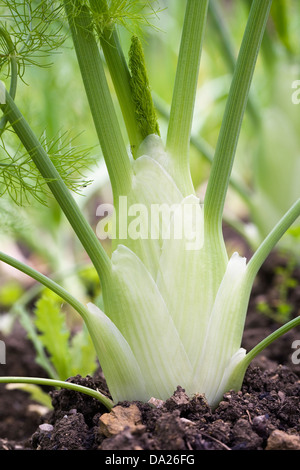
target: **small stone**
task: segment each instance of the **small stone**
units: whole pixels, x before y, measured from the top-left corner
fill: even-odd
[[[286,432],[278,430],[274,430],[269,437],[267,443],[266,450],[300,450],[300,438],[299,436],[287,434]]]
[[[173,395],[167,400],[166,401],[165,405],[168,410],[171,410],[181,408],[181,409],[189,405],[189,398],[187,394],[186,395],[185,390],[180,387],[177,387],[177,388]]]
[[[116,406],[108,413],[103,414],[100,418],[100,432],[107,437],[110,437],[116,435],[122,431],[127,428],[131,431],[134,431],[138,426],[142,424],[142,418],[141,413],[139,409],[135,404],[132,404],[128,407]]]
[[[152,397],[148,400],[148,404],[149,404],[153,406],[158,409],[163,407],[163,406],[165,402],[162,400]]]
[[[53,431],[53,425],[46,423],[42,423],[44,424],[39,425],[39,430],[42,432],[49,432]]]

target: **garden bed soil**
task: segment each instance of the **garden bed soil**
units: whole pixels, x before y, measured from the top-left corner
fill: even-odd
[[[120,403],[109,413],[101,404],[91,397],[68,390],[50,390],[54,410],[48,412],[30,400],[24,391],[7,391],[4,385],[0,385],[0,449],[5,450],[133,450],[170,450],[182,451],[205,450],[300,450],[300,364],[294,363],[292,356],[295,351],[292,346],[294,340],[300,340],[300,328],[295,328],[282,337],[260,354],[247,371],[241,392],[227,392],[216,410],[212,411],[201,394],[189,399],[180,385],[169,400],[150,404],[134,403]],[[242,346],[249,350],[263,338],[279,326],[275,321],[257,311],[257,302],[263,300],[274,306],[278,293],[278,280],[274,272],[274,266],[285,265],[285,258],[272,255],[267,259],[255,283],[251,296],[244,337]],[[7,365],[0,365],[2,375],[18,375],[45,376],[34,360],[34,352],[21,327],[16,324],[13,334],[6,338]],[[292,306],[292,316],[300,314],[300,273],[297,267],[292,274],[298,283],[289,293],[288,300]],[[105,382],[100,370],[94,377],[73,377],[68,380],[107,392]]]

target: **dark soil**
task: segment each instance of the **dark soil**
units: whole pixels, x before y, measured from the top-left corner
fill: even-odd
[[[50,391],[54,410],[44,414],[29,399],[27,393],[20,391],[7,391],[4,385],[0,387],[0,449],[15,450],[19,449],[34,450],[170,450],[182,451],[205,450],[300,450],[300,364],[293,364],[292,355],[295,351],[292,347],[293,340],[300,340],[300,328],[295,328],[264,351],[248,369],[241,392],[228,392],[216,410],[212,411],[201,394],[189,399],[182,388],[178,388],[167,402],[155,404],[129,403],[118,404],[110,414],[99,402],[89,396],[65,390]],[[278,285],[281,280],[276,273],[275,266],[286,266],[286,258],[272,255],[265,263],[253,288],[242,346],[248,350],[280,325],[271,318],[257,311],[257,303],[263,301],[276,308],[280,297]],[[7,349],[7,365],[0,365],[1,375],[19,375],[44,376],[43,371],[35,364],[34,353],[21,328],[17,327],[13,334],[5,340]],[[291,305],[291,316],[300,315],[300,267],[294,269],[291,276],[298,281],[287,293],[285,301]],[[94,377],[76,377],[68,379],[90,387],[106,390],[104,379],[100,373]]]

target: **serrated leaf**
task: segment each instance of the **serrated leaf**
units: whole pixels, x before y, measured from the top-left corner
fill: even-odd
[[[69,345],[70,332],[66,328],[64,315],[62,313],[56,297],[46,291],[38,301],[36,305],[35,314],[36,315],[35,324],[40,333],[40,338],[44,346],[50,355],[51,361],[57,372],[61,380],[66,380],[70,375],[70,366],[72,359],[70,354]]]
[[[90,375],[94,373],[97,367],[96,354],[94,346],[90,336],[84,326],[80,331],[75,334],[71,340],[70,349],[70,354],[72,359],[71,368],[71,375],[73,376],[79,374],[83,376]]]

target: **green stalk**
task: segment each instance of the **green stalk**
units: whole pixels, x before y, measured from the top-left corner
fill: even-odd
[[[58,379],[58,376],[45,352],[38,335],[34,328],[29,314],[26,309],[26,305],[33,301],[41,292],[44,286],[40,284],[36,284],[25,291],[23,295],[12,306],[9,311],[12,315],[17,315],[20,319],[21,324],[23,325],[27,332],[34,346],[38,356],[40,362],[43,368],[46,370],[49,377],[54,379]],[[61,280],[65,278],[70,274],[74,273],[74,268],[73,268],[57,274],[53,277]],[[77,272],[87,264],[77,266],[75,269]]]
[[[250,209],[252,206],[251,194],[247,187],[240,182],[231,175],[229,182],[230,187],[235,191],[246,204]],[[192,135],[190,140],[195,149],[199,151],[203,155],[206,160],[212,164],[214,156],[213,151],[210,147],[208,143],[203,139],[199,139],[198,137]]]
[[[136,155],[136,151],[142,141],[142,137],[138,128],[135,116],[135,108],[132,96],[130,82],[130,74],[117,33],[114,27],[101,30],[100,26],[96,23],[97,31],[105,58],[114,86],[121,109],[128,135],[133,156],[134,158]],[[90,0],[90,4],[95,16],[98,14],[100,15],[107,10],[107,4],[106,0]]]
[[[110,399],[103,394],[97,390],[92,389],[81,385],[63,381],[59,380],[43,378],[29,377],[20,377],[8,376],[0,377],[0,383],[19,383],[34,384],[46,386],[56,387],[63,388],[86,394],[98,400],[110,411],[114,405],[114,404]]]
[[[254,0],[251,9],[249,17],[239,53],[227,102],[219,136],[205,197],[205,215],[210,225],[220,227],[222,222],[223,209],[234,159],[250,88],[251,83],[258,54],[263,36],[271,5],[272,0]]]
[[[232,72],[234,72],[236,61],[234,45],[232,41],[231,35],[223,18],[220,2],[214,0],[210,0],[208,8],[208,16],[211,23],[214,28],[215,32],[219,35],[221,45],[223,52],[222,56],[226,61]]]
[[[292,329],[300,325],[300,316],[298,316],[281,327],[269,335],[260,342],[248,352],[241,362],[239,362],[233,371],[230,377],[229,377],[227,389],[240,390],[247,369],[255,357],[265,349],[273,342],[286,333]],[[216,401],[216,406],[218,403]]]
[[[250,295],[250,288],[253,284],[255,277],[261,266],[271,251],[287,230],[294,222],[300,214],[300,198],[282,218],[264,241],[256,251],[250,260],[247,266],[244,286],[245,292],[244,298]],[[232,337],[237,339],[241,338],[244,327],[244,318],[239,314],[235,321],[232,324],[234,325],[231,330]],[[281,334],[285,333],[283,329]],[[237,348],[241,345],[237,344]]]
[[[184,180],[180,188],[184,196],[194,193],[194,189],[192,184],[189,167],[189,145],[197,86],[200,61],[207,14],[208,0],[188,0],[185,15],[180,48],[171,108],[167,139],[167,148],[174,160],[174,177],[176,182]]]
[[[73,307],[85,321],[89,315],[89,313],[85,306],[74,297],[67,291],[53,280],[39,272],[33,268],[10,256],[0,251],[0,261],[1,261],[9,265],[22,272],[46,287],[52,291],[60,297],[67,303]]]
[[[0,26],[0,36],[2,36],[7,45],[10,57],[11,77],[10,88],[9,93],[13,100],[15,98],[17,88],[18,70],[18,65],[15,48],[13,42],[10,37],[6,29]],[[8,120],[6,115],[4,111],[4,115],[0,122],[0,137],[4,130]]]
[[[265,338],[247,353],[244,360],[247,367],[251,363],[254,358],[267,347],[273,342],[286,333],[295,327],[300,325],[300,316],[298,316],[281,327],[269,335]]]
[[[54,165],[25,119],[8,93],[6,93],[6,105],[0,105],[1,109],[6,112],[6,115],[14,130],[38,169],[45,180],[59,205],[69,221],[95,267],[100,279],[104,278],[110,267],[110,260],[100,242],[81,212],[70,192],[61,178]]]
[[[212,164],[214,156],[214,150],[206,140],[202,137],[191,134],[190,141],[191,145],[203,156],[206,161]],[[241,198],[245,202],[248,207],[252,208],[252,195],[246,185],[236,180],[231,174],[229,183],[231,187]],[[169,112],[166,105],[161,98],[154,94],[154,101],[155,107],[160,115],[169,121]]]
[[[223,19],[221,6],[219,1],[214,0],[210,0],[208,10],[210,19],[212,24],[220,39],[221,46],[223,50],[223,55],[231,71],[234,72],[236,61],[234,46],[231,35]],[[253,121],[253,124],[256,126],[260,124],[260,116],[255,105],[250,95],[247,104],[247,109]]]
[[[132,171],[130,161],[122,135],[105,74],[103,65],[98,47],[93,31],[93,25],[91,16],[87,7],[83,6],[77,1],[64,0],[65,8],[67,15],[79,66],[85,89],[94,123],[108,171],[116,205],[119,194],[126,195],[131,186]]]
[[[272,249],[286,231],[300,215],[300,198],[290,209],[278,223],[261,245],[254,254],[248,264],[247,269],[246,285],[252,285],[255,277],[262,264]],[[274,341],[291,329],[300,324],[300,315],[272,333],[253,348],[234,369],[229,379],[229,388],[239,390],[241,386],[246,370],[253,359],[268,346]]]
[[[288,229],[295,221],[300,215],[300,199],[298,199],[289,210],[281,219],[255,252],[249,262],[247,269],[249,278],[253,281],[257,273],[265,260],[271,251]]]

